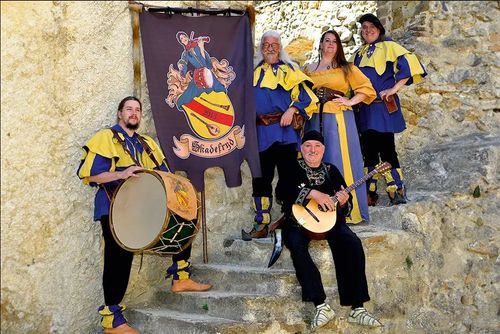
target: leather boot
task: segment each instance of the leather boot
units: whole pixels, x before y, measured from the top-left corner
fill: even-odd
[[[114,328],[104,328],[104,334],[142,334],[137,330],[126,323]]]
[[[379,198],[379,197],[377,193],[372,191],[368,191],[368,197],[367,195],[368,201],[368,206],[376,206],[378,202]]]
[[[253,197],[253,205],[255,213],[253,229],[249,232],[247,232],[242,229],[241,233],[242,235],[242,240],[249,241],[253,239],[260,238],[266,238],[268,234],[268,226],[271,222],[271,211],[272,207],[273,199],[272,197]]]
[[[394,205],[405,204],[407,203],[406,198],[404,191],[404,189],[399,189],[395,192],[388,192],[389,197],[390,201],[390,205],[392,206]]]
[[[180,292],[198,292],[207,291],[211,289],[212,285],[208,284],[198,283],[194,281],[191,279],[185,279],[181,280],[173,280],[172,283],[171,291],[175,293]]]
[[[263,238],[267,238],[268,236],[268,225],[264,225],[261,229],[256,229],[254,226],[250,232],[247,232],[242,229],[241,231],[242,235],[242,240],[247,241],[249,241],[253,239]]]

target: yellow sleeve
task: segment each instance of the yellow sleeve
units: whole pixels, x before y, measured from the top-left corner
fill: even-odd
[[[78,170],[78,177],[82,180],[83,184],[88,185],[89,185],[88,177],[91,177],[90,173],[96,154],[93,152],[89,152],[84,149],[84,153],[82,158],[81,159],[81,164]]]
[[[366,104],[369,104],[374,101],[377,95],[374,89],[372,84],[368,78],[368,77],[363,74],[359,68],[353,65],[350,65],[350,71],[348,71],[347,79],[352,89],[355,93],[361,93],[366,95],[366,98],[362,102]]]
[[[116,167],[115,162],[115,158],[119,158],[119,154],[113,141],[113,135],[110,129],[103,129],[98,132],[87,142],[83,148],[83,153],[77,175],[85,185],[89,185],[88,177],[92,176],[91,173],[97,154],[111,160],[109,172],[114,171]]]
[[[308,96],[310,100],[310,101],[303,109],[307,116],[307,120],[311,118],[313,113],[318,110],[317,104],[319,101],[317,97],[312,90],[305,82],[301,82],[300,84],[293,87],[291,94],[292,101],[294,102],[298,101],[298,98],[300,94],[300,88],[301,88],[305,91]]]

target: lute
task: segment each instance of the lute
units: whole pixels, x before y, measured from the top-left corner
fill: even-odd
[[[330,211],[324,211],[318,203],[314,199],[310,199],[308,203],[304,206],[297,204],[293,204],[292,209],[293,215],[298,223],[309,232],[308,235],[313,239],[323,239],[326,232],[327,232],[333,228],[336,222],[337,214],[336,210]],[[348,193],[362,184],[377,173],[384,173],[392,168],[388,162],[383,162],[376,166],[375,169],[358,180],[344,190]],[[332,197],[335,203],[339,203],[335,194]]]

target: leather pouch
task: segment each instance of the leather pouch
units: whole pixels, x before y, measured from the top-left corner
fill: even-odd
[[[385,99],[383,100],[387,109],[389,113],[393,113],[397,111],[398,109],[395,99],[393,96],[389,96],[386,101]]]
[[[299,130],[303,127],[304,123],[304,117],[300,114],[295,113],[293,116],[291,125],[295,130]]]

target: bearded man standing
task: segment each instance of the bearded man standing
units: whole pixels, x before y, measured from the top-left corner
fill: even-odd
[[[242,231],[242,240],[249,240],[256,238],[265,238],[268,234],[268,226],[271,221],[271,212],[273,201],[273,189],[272,185],[275,167],[277,168],[278,178],[277,189],[281,184],[281,179],[290,171],[288,166],[296,161],[301,142],[300,133],[300,123],[305,119],[309,119],[315,109],[318,100],[312,90],[313,84],[309,77],[304,74],[283,49],[280,34],[275,31],[267,31],[262,36],[260,44],[260,52],[257,58],[253,81],[257,120],[257,134],[262,177],[252,179],[252,194],[255,213],[253,228],[250,232]]]

